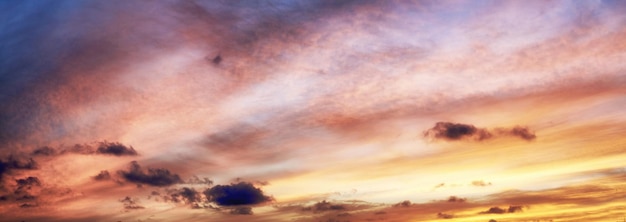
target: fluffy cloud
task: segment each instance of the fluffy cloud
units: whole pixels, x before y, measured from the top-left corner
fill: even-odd
[[[204,191],[205,196],[211,201],[219,205],[224,206],[249,205],[264,203],[272,200],[271,197],[265,195],[261,189],[254,187],[253,183],[243,182],[239,182],[239,183],[227,185],[217,185]]]

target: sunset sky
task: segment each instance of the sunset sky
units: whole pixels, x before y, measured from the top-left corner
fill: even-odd
[[[0,4],[0,221],[370,221],[620,221],[626,217],[626,1],[608,0],[564,1],[486,1],[252,0],[248,1],[34,0],[2,0]]]

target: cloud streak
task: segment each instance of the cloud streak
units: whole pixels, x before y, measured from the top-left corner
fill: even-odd
[[[453,141],[462,140],[470,140],[481,141],[491,139],[500,136],[515,136],[527,141],[533,141],[537,136],[526,127],[517,126],[509,129],[507,128],[497,128],[493,130],[489,130],[482,128],[478,128],[473,125],[468,124],[445,122],[437,122],[433,128],[429,129],[424,132],[424,137],[433,139]]]

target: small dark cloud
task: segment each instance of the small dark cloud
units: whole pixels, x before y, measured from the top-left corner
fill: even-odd
[[[149,168],[145,172],[141,167],[136,161],[132,161],[128,171],[121,170],[117,172],[121,177],[130,182],[141,184],[145,184],[153,186],[168,186],[179,183],[183,182],[178,174],[171,173],[169,170],[161,168]]]
[[[437,214],[438,219],[439,218],[446,219],[450,219],[454,218],[454,215],[440,212]]]
[[[473,181],[472,180],[471,185],[476,186],[483,187],[487,186],[491,186],[493,184],[490,182],[486,182],[482,180],[476,180],[478,181]]]
[[[134,148],[132,146],[128,147],[120,143],[111,143],[104,141],[105,142],[100,142],[96,152],[100,154],[108,154],[118,156],[133,156],[138,155]]]
[[[75,144],[74,146],[68,147],[62,150],[60,154],[71,153],[88,155],[89,154],[93,154],[95,153],[94,148],[86,144]]]
[[[32,170],[37,169],[37,163],[31,158],[20,158],[12,155],[5,159],[0,159],[0,179],[1,179],[3,175],[9,173],[13,170]]]
[[[257,204],[265,202],[272,200],[272,198],[265,195],[261,189],[257,188],[252,184],[247,182],[239,182],[239,183],[227,185],[218,185],[208,189],[203,192],[209,201],[215,202],[216,204],[224,206],[247,205],[253,204]]]
[[[223,59],[222,59],[221,55],[219,55],[215,56],[211,61],[213,61],[211,62],[217,65],[221,63]]]
[[[16,201],[31,201],[37,199],[37,197],[33,195],[29,194],[24,194],[22,195],[17,195],[15,198]]]
[[[347,208],[343,205],[338,204],[334,204],[325,200],[323,200],[323,201],[315,203],[315,204],[309,207],[302,208],[304,209],[302,210],[308,211],[312,210],[313,211],[320,211],[339,210],[344,210]]]
[[[201,193],[192,188],[184,187],[180,189],[171,190],[169,193],[171,200],[175,202],[183,202],[187,204],[191,204],[202,201],[202,197]]]
[[[454,202],[463,203],[467,201],[467,199],[466,198],[462,198],[454,196],[450,196],[447,201],[450,202]]]
[[[32,176],[22,179],[17,179],[16,182],[18,186],[18,187],[35,186],[41,186],[41,184],[40,180],[36,177],[33,177]]]
[[[47,146],[41,147],[36,149],[32,151],[31,155],[36,156],[51,156],[69,154],[79,154],[84,155],[99,154],[119,156],[134,156],[138,155],[137,151],[131,146],[126,146],[121,143],[117,142],[110,142],[104,141],[102,142],[97,142],[97,148],[95,148],[91,145],[87,144],[76,144],[72,146],[66,147],[62,147],[54,148]]]
[[[241,215],[252,215],[253,213],[252,208],[250,207],[238,207],[230,210],[230,214]]]
[[[491,207],[490,209],[486,211],[480,212],[480,214],[503,214],[507,212],[507,210],[499,207]]]
[[[20,207],[21,208],[31,208],[38,207],[38,204],[34,203],[23,203],[25,204],[21,204]]]
[[[492,135],[488,131],[484,129],[480,129],[472,125],[467,124],[444,122],[437,122],[434,127],[428,130],[423,134],[426,136],[433,137],[437,139],[452,140],[459,140],[465,138],[473,138],[477,140],[482,140],[490,138]]]
[[[393,207],[410,207],[412,205],[411,201],[407,200],[405,200],[401,202],[393,205]]]
[[[497,222],[495,219],[491,219],[487,222]]]
[[[468,124],[445,122],[437,122],[434,127],[425,131],[424,136],[429,138],[453,141],[465,139],[469,139],[479,141],[490,139],[496,136],[515,136],[528,141],[534,140],[537,136],[526,127],[518,126],[511,128],[497,128],[491,131],[484,128],[479,128],[473,125]]]
[[[513,213],[522,212],[523,210],[523,206],[509,206],[508,209],[497,207],[493,207],[486,211],[480,212],[480,214],[496,214]]]
[[[40,180],[36,177],[28,177],[26,178],[14,180],[16,181],[16,187],[13,193],[15,196],[16,194],[16,200],[33,200],[37,198],[30,193],[34,186],[35,187],[39,187],[42,185]]]
[[[0,201],[9,201],[9,200],[21,202],[30,201],[34,201],[38,198],[33,194],[33,190],[36,193],[40,191],[40,189],[36,189],[37,187],[41,187],[42,185],[41,181],[36,177],[29,176],[25,178],[15,180],[15,186],[11,193],[1,196],[0,197]],[[8,189],[7,187],[2,189]]]
[[[55,149],[48,146],[43,146],[45,147],[42,147],[35,149],[32,153],[33,156],[52,156],[57,154],[57,152]]]
[[[95,180],[100,181],[109,180],[111,179],[111,175],[110,174],[107,170],[104,170],[102,171],[97,175],[93,177],[94,179]]]
[[[537,136],[526,127],[517,126],[511,129],[510,129],[509,133],[512,135],[517,136],[525,140],[529,140],[527,141],[534,140],[536,137]]]
[[[508,213],[512,213],[521,212],[523,211],[523,206],[509,206],[508,210],[507,211]]]
[[[120,200],[119,201],[124,204],[124,209],[131,210],[142,209],[146,208],[137,203],[137,200],[132,198],[128,196],[126,196],[126,197]]]
[[[159,196],[161,194],[157,191],[153,191],[152,190],[151,195],[155,196]]]

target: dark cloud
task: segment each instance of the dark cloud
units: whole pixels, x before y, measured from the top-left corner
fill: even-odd
[[[41,184],[40,180],[36,177],[26,177],[28,178],[21,179],[17,179],[16,182],[19,187],[28,186],[40,186]]]
[[[70,153],[81,154],[86,154],[84,155],[96,153],[95,152],[94,148],[86,144],[75,144],[74,146],[66,148],[61,151],[61,154]]]
[[[514,213],[523,211],[523,206],[509,206],[508,210],[506,211],[509,213]]]
[[[454,215],[450,214],[444,213],[439,212],[437,215],[438,218],[446,219],[450,219],[454,218]]]
[[[332,203],[325,200],[323,200],[323,201],[315,203],[313,206],[303,208],[303,210],[321,211],[336,210],[344,210],[347,208],[343,205],[337,204],[332,204]]]
[[[393,205],[395,207],[410,207],[412,205],[411,201],[407,200],[405,200],[401,202]]]
[[[232,214],[241,215],[252,215],[253,213],[252,208],[250,207],[237,207],[230,210],[231,215]]]
[[[454,196],[450,196],[447,201],[450,202],[456,202],[463,203],[467,201],[467,199],[466,198],[462,198]]]
[[[111,143],[104,141],[106,142],[100,142],[100,143],[97,149],[97,153],[102,154],[109,154],[117,156],[122,156],[126,155],[133,156],[138,155],[134,148],[132,146],[128,147],[120,143]]]
[[[486,211],[480,212],[480,214],[503,214],[507,212],[507,210],[499,207],[491,207],[490,209]]]
[[[49,156],[62,155],[70,153],[77,154],[81,154],[86,155],[93,154],[96,152],[92,146],[85,144],[75,144],[75,145],[67,147],[63,147],[55,148],[47,146],[41,147],[36,149],[31,152],[31,155],[36,156]]]
[[[437,139],[452,140],[459,140],[465,138],[473,138],[477,140],[483,140],[492,137],[491,133],[484,129],[479,129],[472,125],[467,124],[444,122],[437,122],[434,127],[428,130],[423,134],[426,136],[433,137]]]
[[[127,196],[126,197],[120,200],[119,201],[124,204],[124,209],[129,210],[143,209],[146,208],[138,204],[136,199],[132,199],[131,197]]]
[[[31,158],[21,158],[11,155],[4,159],[0,159],[0,179],[2,179],[3,175],[10,173],[13,170],[33,170],[38,168],[37,163]]]
[[[168,186],[179,183],[183,182],[178,174],[171,173],[169,170],[161,168],[149,168],[145,172],[141,167],[136,161],[132,161],[128,171],[121,170],[117,172],[119,175],[128,181],[140,184],[145,184],[153,186]]]
[[[0,201],[6,201],[27,202],[34,201],[38,198],[34,194],[40,193],[42,184],[40,180],[36,177],[29,176],[29,177],[18,179],[15,180],[15,186],[9,190],[6,190],[10,188],[4,187],[5,191],[9,191],[7,194],[0,196]],[[35,206],[36,206],[36,203],[26,203]]]
[[[491,131],[484,128],[478,128],[473,125],[468,124],[445,122],[437,122],[434,127],[425,131],[423,136],[429,138],[453,141],[465,139],[469,139],[479,141],[490,139],[496,136],[515,136],[528,141],[534,140],[537,136],[526,127],[516,126],[512,128],[497,128]]]
[[[183,187],[183,188],[170,191],[169,194],[172,201],[177,202],[183,202],[187,204],[191,204],[202,201],[202,194],[194,189],[193,188]]]
[[[23,203],[25,204],[21,204],[20,207],[21,208],[31,208],[38,207],[38,204],[34,203]]]
[[[219,205],[224,206],[246,205],[263,203],[272,200],[272,198],[268,196],[264,195],[262,190],[253,186],[253,184],[245,182],[239,182],[239,183],[227,185],[218,185],[203,191],[208,200],[214,202]]]
[[[32,153],[33,156],[52,156],[58,153],[57,152],[55,149],[48,146],[43,146],[45,147],[42,147],[35,149]]]
[[[537,137],[536,136],[533,131],[532,133],[527,127],[523,127],[517,126],[511,129],[510,129],[509,133],[512,135],[517,136],[525,140],[533,140]]]
[[[93,180],[101,181],[105,180],[109,180],[111,179],[111,175],[110,174],[107,170],[104,170],[102,171],[97,175],[93,177],[95,179]]]
[[[489,210],[485,211],[479,213],[481,214],[498,214],[511,213],[522,212],[523,210],[523,206],[509,206],[509,208],[507,209],[502,208],[498,207],[491,207]]]
[[[218,55],[212,59],[212,62],[217,65],[221,63],[222,62],[222,58],[221,55]]]
[[[31,155],[36,156],[50,156],[67,154],[69,153],[86,155],[95,154],[99,154],[119,156],[134,156],[138,155],[137,151],[131,146],[126,146],[121,143],[117,142],[110,142],[104,141],[97,143],[97,148],[87,144],[75,144],[74,146],[66,147],[60,147],[56,149],[48,146],[41,147],[36,149],[32,151]]]

